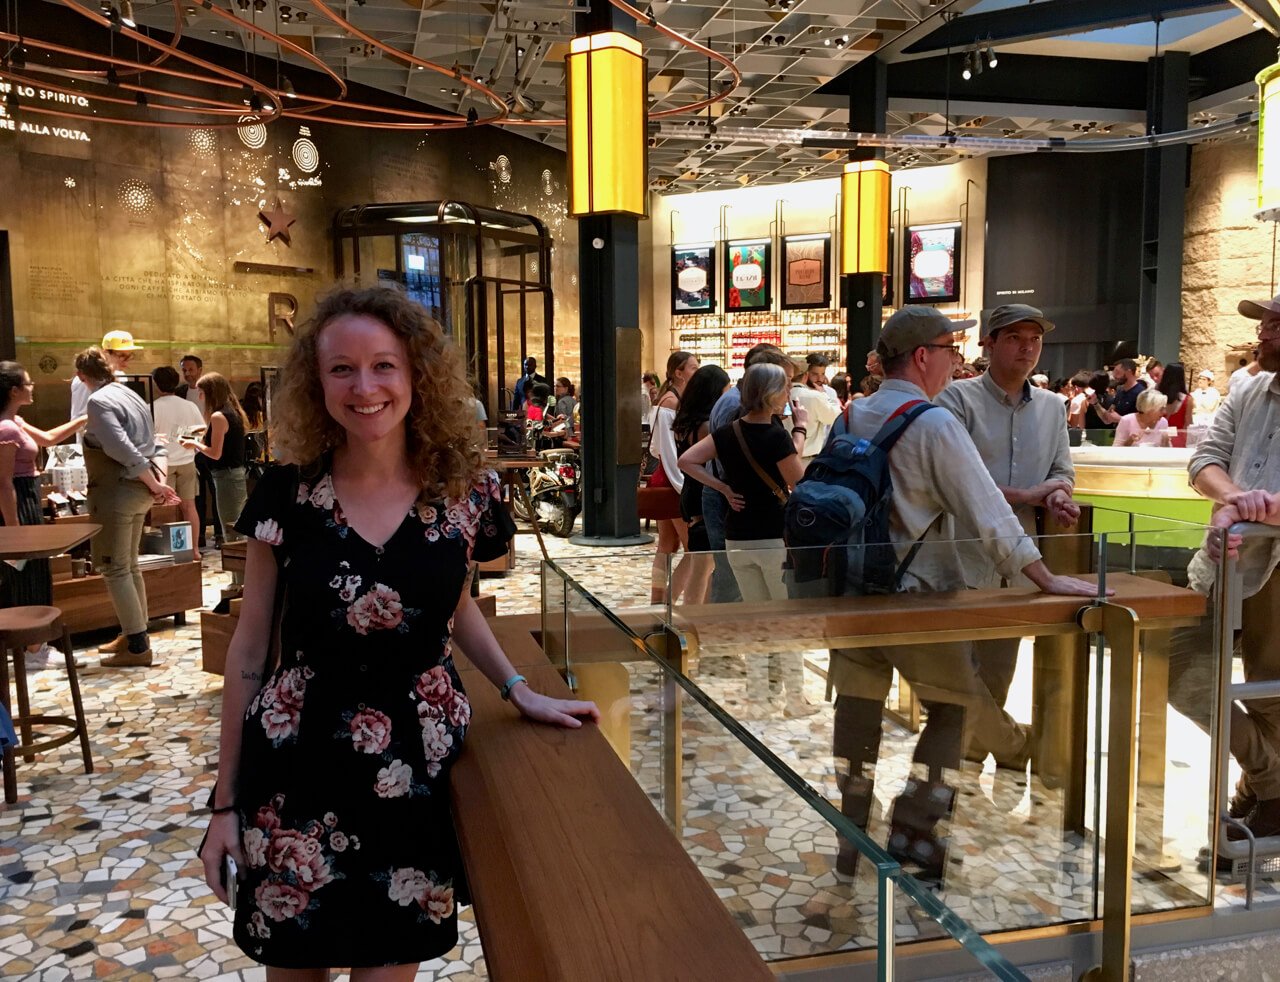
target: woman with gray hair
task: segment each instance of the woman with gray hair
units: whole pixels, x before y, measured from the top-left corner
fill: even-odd
[[[756,363],[747,370],[741,386],[742,416],[696,443],[679,458],[679,468],[690,477],[722,493],[731,507],[726,519],[726,554],[744,602],[787,599],[782,569],[786,554],[783,538],[783,505],[804,469],[796,447],[796,434],[802,447],[807,432],[808,414],[798,403],[789,403],[791,379],[788,372],[776,364]],[[780,699],[786,687],[788,710],[794,714],[811,711],[803,696],[801,655],[783,654],[769,657],[769,688],[774,699]],[[717,479],[705,466],[712,459],[718,460],[726,479]],[[783,413],[789,413],[793,423],[790,433],[782,424]]]
[[[1138,395],[1136,402],[1136,412],[1121,417],[1117,426],[1114,441],[1114,446],[1171,446],[1171,440],[1167,420],[1163,415],[1167,400],[1165,394],[1155,389],[1147,389]]]

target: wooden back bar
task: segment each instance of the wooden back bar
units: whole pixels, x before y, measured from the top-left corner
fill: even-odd
[[[451,772],[453,809],[489,974],[496,982],[651,982],[655,980],[771,980],[773,975],[632,776],[594,725],[568,731],[524,721],[482,676],[460,658],[459,667],[474,711],[465,751]],[[530,635],[539,622],[536,616],[500,617],[491,622],[511,660],[539,691],[570,698],[570,692]]]

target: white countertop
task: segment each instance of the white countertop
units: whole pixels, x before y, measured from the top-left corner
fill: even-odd
[[[1188,448],[1149,447],[1145,446],[1125,447],[1088,446],[1070,448],[1073,465],[1145,468],[1176,468],[1185,471],[1190,460],[1192,450]]]

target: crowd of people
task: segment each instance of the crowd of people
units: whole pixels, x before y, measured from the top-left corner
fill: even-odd
[[[87,506],[90,517],[103,528],[91,541],[90,553],[94,571],[101,574],[120,626],[120,636],[99,648],[103,667],[150,667],[153,657],[147,634],[147,596],[138,560],[145,519],[153,504],[177,504],[192,527],[195,559],[206,545],[205,516],[212,515],[217,544],[240,536],[233,528],[247,497],[246,463],[261,455],[265,410],[261,383],[249,383],[242,403],[222,374],[206,371],[200,356],[185,354],[177,367],[159,366],[150,373],[156,396],[148,406],[144,378],[127,373],[132,358],[141,348],[127,330],[107,331],[100,344],[77,353],[71,388],[71,419],[47,432],[30,424],[19,413],[34,401],[34,386],[25,368],[17,362],[0,362],[0,517],[6,525],[42,523],[43,515],[36,452],[75,436],[80,443],[88,481]],[[19,569],[4,564],[0,577],[8,603],[52,604],[47,561],[37,560]],[[25,667],[36,671],[48,663],[48,645],[32,650]]]
[[[1037,513],[1068,529],[1078,518],[1070,450],[1085,430],[1109,431],[1116,446],[1186,446],[1188,430],[1202,429],[1191,467],[1195,486],[1218,505],[1216,525],[1238,520],[1280,522],[1280,484],[1256,485],[1258,467],[1272,468],[1259,439],[1269,439],[1280,398],[1273,374],[1280,347],[1280,298],[1264,304],[1241,303],[1241,314],[1262,321],[1252,362],[1231,376],[1228,397],[1216,390],[1212,370],[1200,371],[1191,390],[1184,364],[1122,358],[1107,369],[1053,381],[1036,371],[1052,322],[1035,308],[1014,303],[991,310],[980,329],[984,357],[966,364],[954,339],[958,325],[931,308],[906,308],[889,317],[856,392],[845,372],[831,373],[823,355],[794,358],[770,343],[749,350],[740,382],[684,351],[671,354],[653,425],[662,469],[680,489],[681,515],[660,532],[652,598],[690,603],[781,600],[790,594],[784,506],[810,464],[835,437],[875,441],[898,415],[918,403],[933,404],[903,431],[888,459],[893,486],[889,537],[900,558],[929,546],[902,575],[896,589],[940,591],[1026,583],[1048,592],[1091,597],[1097,586],[1048,569],[1037,547]],[[999,768],[1026,769],[1030,733],[1004,710],[1017,659],[1017,639],[908,647],[833,650],[830,677],[836,696],[833,750],[841,765],[842,808],[857,825],[866,826],[879,743],[880,711],[895,669],[911,683],[928,709],[928,721],[914,751],[924,779],[910,782],[891,808],[890,852],[929,875],[939,875],[947,848],[934,831],[956,796],[944,779],[965,757],[980,761],[991,755]],[[1246,769],[1231,810],[1258,834],[1280,834],[1280,742],[1272,713],[1249,705],[1233,730],[1232,747]],[[748,699],[795,716],[812,711],[799,684],[800,666],[781,654],[768,658],[768,691],[748,692]],[[1245,672],[1267,678],[1273,645],[1256,632]],[[1235,437],[1244,407],[1261,425],[1240,453]],[[687,551],[670,580],[670,599],[660,574],[680,546]],[[1268,580],[1280,557],[1269,545],[1257,580]],[[851,873],[857,853],[845,843],[837,866]]]

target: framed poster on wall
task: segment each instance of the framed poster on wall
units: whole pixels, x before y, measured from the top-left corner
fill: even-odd
[[[960,302],[961,222],[911,226],[906,229],[904,256],[904,304]]]
[[[772,306],[770,256],[771,244],[769,239],[730,241],[726,246],[726,312],[744,312],[767,311]]]
[[[786,236],[782,244],[782,289],[781,308],[786,309],[829,308],[831,296],[831,237],[829,233]]]
[[[714,243],[672,246],[672,313],[677,315],[714,313],[716,308],[715,273],[715,262],[716,248]]]

